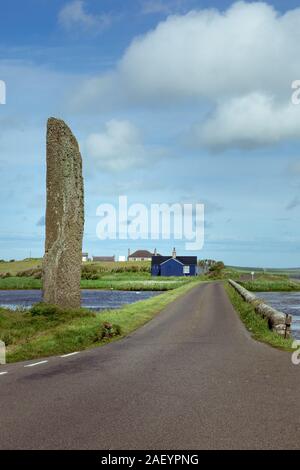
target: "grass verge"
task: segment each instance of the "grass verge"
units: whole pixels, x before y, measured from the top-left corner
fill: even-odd
[[[0,290],[30,290],[41,289],[42,285],[42,281],[39,279],[35,279],[31,277],[16,277],[12,276],[14,277],[9,277],[2,279],[0,277]]]
[[[108,289],[132,291],[163,291],[175,289],[183,285],[191,282],[191,278],[183,278],[168,280],[168,278],[160,278],[159,280],[155,280],[150,278],[151,279],[139,280],[110,280],[106,279],[94,280],[81,280],[81,289]]]
[[[257,313],[252,305],[244,300],[236,290],[227,282],[223,285],[234,308],[250,333],[255,340],[266,343],[277,348],[288,351],[293,351],[292,346],[293,339],[286,339],[269,329],[267,320],[263,318]]]
[[[200,281],[193,281],[178,288],[149,299],[125,306],[117,310],[105,311],[98,315],[85,309],[71,310],[60,310],[55,307],[38,304],[29,311],[13,311],[0,309],[0,339],[7,344],[7,362],[15,362],[68,353],[98,346],[125,336],[149,321],[170,303],[185,294]],[[111,334],[107,334],[107,325],[111,325]]]
[[[291,280],[286,278],[276,280],[272,279],[260,279],[252,281],[237,281],[249,291],[263,292],[282,291],[280,292],[300,291],[300,283],[296,281]]]
[[[119,275],[117,274],[113,276],[103,276],[103,278],[94,280],[88,279],[81,279],[81,289],[104,289],[144,291],[163,291],[177,288],[187,283],[191,282],[191,278],[186,278],[182,277],[178,278],[161,278],[153,279],[142,276],[135,275],[133,278],[129,275]],[[42,288],[42,281],[39,279],[35,279],[32,277],[16,277],[14,276],[0,279],[0,290],[33,290]]]

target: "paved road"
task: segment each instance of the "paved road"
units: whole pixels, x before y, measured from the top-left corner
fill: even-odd
[[[291,365],[290,354],[276,350],[252,340],[239,320],[225,294],[221,284],[200,285],[168,307],[151,322],[124,340],[76,356],[49,359],[48,363],[29,368],[19,364],[0,369],[9,373],[0,377],[0,448],[53,449],[215,449],[260,448],[267,449],[300,448],[300,366]]]

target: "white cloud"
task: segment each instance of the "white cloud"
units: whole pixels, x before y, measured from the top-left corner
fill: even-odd
[[[149,164],[158,154],[158,149],[153,148],[152,150],[143,145],[139,131],[131,122],[124,120],[110,120],[105,125],[105,131],[89,135],[86,140],[85,147],[87,156],[90,160],[90,165],[107,170],[116,172],[126,170],[133,167],[140,167]]]
[[[119,65],[120,76],[133,93],[141,98],[152,97],[159,99],[166,96],[173,99],[200,98],[209,98],[215,100],[221,97],[234,96],[255,91],[282,92],[299,73],[298,43],[300,38],[300,8],[280,17],[271,6],[261,3],[247,4],[239,1],[224,13],[214,10],[193,11],[185,15],[170,16],[166,21],[160,23],[155,30],[134,41],[127,50]]]
[[[111,19],[110,15],[104,14],[100,15],[96,15],[86,12],[85,7],[85,2],[82,0],[75,0],[71,2],[66,4],[60,11],[58,17],[59,22],[62,26],[64,28],[69,31],[74,29],[79,28],[85,31],[91,31],[100,32],[111,25]]]
[[[300,113],[300,109],[288,102],[287,104],[276,104],[274,98],[258,93],[254,93],[245,96],[229,100],[217,107],[215,112],[202,124],[195,126],[194,131],[194,138],[198,144],[203,144],[216,150],[230,147],[249,148],[277,143],[286,140],[300,138],[300,128],[299,123]]]
[[[178,105],[185,103],[201,108],[204,104],[212,110],[216,109],[215,115],[203,124],[202,134],[210,145],[211,128],[215,122],[221,135],[218,144],[247,146],[276,143],[282,139],[300,137],[295,125],[295,116],[300,110],[290,108],[291,88],[292,81],[299,78],[300,60],[298,49],[300,38],[300,8],[280,14],[271,6],[264,3],[253,3],[237,2],[224,12],[214,9],[192,11],[187,14],[170,16],[153,30],[133,41],[116,67],[111,73],[86,81],[72,103],[79,108],[90,108],[99,103],[103,106],[116,105],[116,95],[120,106],[128,104],[161,104],[170,103]],[[249,113],[246,108],[240,116],[245,128],[239,124],[236,114],[233,114],[243,106],[249,107]],[[266,135],[258,128],[257,121],[261,123]],[[231,125],[224,120],[226,114],[226,120],[233,121]]]

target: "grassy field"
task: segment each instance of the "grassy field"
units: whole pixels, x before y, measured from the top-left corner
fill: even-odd
[[[300,291],[300,281],[293,279],[291,279],[289,274],[274,270],[274,272],[266,272],[261,269],[255,271],[255,268],[240,268],[235,269],[226,267],[223,272],[222,278],[226,279],[230,278],[238,282],[249,291],[263,292],[274,291]],[[256,273],[252,282],[251,269]]]
[[[27,289],[40,289],[42,285],[42,281],[40,279],[36,279],[29,277],[28,278],[22,277],[17,277],[11,276],[13,277],[9,277],[2,279],[0,277],[0,290],[4,290]]]
[[[168,290],[176,288],[188,282],[190,282],[191,278],[178,277],[164,278],[157,277],[153,279],[151,276],[149,262],[129,262],[117,263],[85,263],[82,268],[82,273],[81,288],[86,289],[103,289],[126,290]],[[26,261],[0,263],[0,290],[15,289],[41,289],[42,285],[41,276],[41,266],[42,260],[24,260]]]
[[[171,279],[165,278],[150,279],[134,280],[103,280],[105,279],[97,280],[81,280],[81,287],[84,289],[108,289],[132,291],[162,291],[174,289],[181,286],[191,282],[191,278],[184,278],[172,278]]]
[[[230,300],[233,306],[237,312],[254,339],[268,344],[274,347],[288,351],[292,351],[292,339],[286,339],[269,329],[267,320],[262,318],[259,314],[256,313],[254,307],[249,303],[244,301],[235,289],[226,282],[225,281],[224,285]]]
[[[16,275],[18,272],[36,268],[40,267],[42,264],[42,259],[28,259],[26,260],[10,262],[0,262],[0,273],[9,273],[12,275]]]
[[[148,277],[136,275],[131,276],[129,272],[126,276],[117,273],[114,275],[104,276],[100,279],[94,280],[89,280],[81,279],[81,289],[104,289],[144,291],[155,291],[175,289],[176,288],[187,283],[191,282],[191,278],[186,278],[182,277],[162,278],[159,277],[155,279]],[[0,279],[0,290],[31,289],[41,289],[42,285],[42,281],[39,279],[35,279],[31,277],[9,277],[4,279]]]
[[[192,279],[182,277],[162,278],[160,277],[152,278],[150,271],[150,262],[110,262],[92,263],[88,262],[83,264],[81,286],[84,289],[105,289],[142,291],[143,290],[168,290],[176,288],[190,281]],[[274,272],[266,272],[262,269],[252,268],[236,268],[228,266],[217,274],[201,275],[201,280],[233,279],[240,283],[249,290],[254,291],[300,291],[300,282],[290,279],[288,274],[284,274],[278,270],[274,270]],[[0,290],[9,289],[41,289],[42,285],[41,279],[41,259],[31,259],[29,260],[10,262],[0,262]],[[251,270],[255,271],[254,281],[251,280]],[[288,272],[296,272],[296,270],[291,270]]]
[[[272,276],[273,275],[268,276],[264,275],[264,276],[258,278],[253,281],[239,281],[239,283],[249,291],[259,292],[278,291],[287,291],[285,292],[294,291],[300,291],[300,282],[294,281],[286,277]]]
[[[95,263],[91,262],[87,262],[82,265],[83,269],[83,273],[88,272],[92,274],[116,273],[127,272],[135,272],[139,273],[143,272],[150,273],[150,262],[99,262]],[[41,257],[36,259],[27,259],[19,261],[0,261],[0,274],[7,273],[13,276],[15,276],[19,273],[27,271],[34,269],[41,268],[43,261]]]
[[[231,269],[237,272],[246,273],[250,274],[251,272],[269,274],[285,275],[291,277],[293,277],[293,275],[300,275],[300,267],[298,268],[266,268],[250,267],[228,266],[226,267],[229,269]]]
[[[98,346],[125,336],[152,319],[156,315],[168,304],[187,292],[199,282],[195,280],[178,288],[149,299],[132,304],[117,310],[105,311],[98,315],[85,309],[71,310],[61,310],[56,307],[38,304],[29,311],[13,311],[0,309],[0,339],[7,344],[7,362],[13,362],[68,353]]]

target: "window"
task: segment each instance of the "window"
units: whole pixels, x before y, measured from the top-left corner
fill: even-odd
[[[190,266],[183,266],[183,274],[190,274]]]

